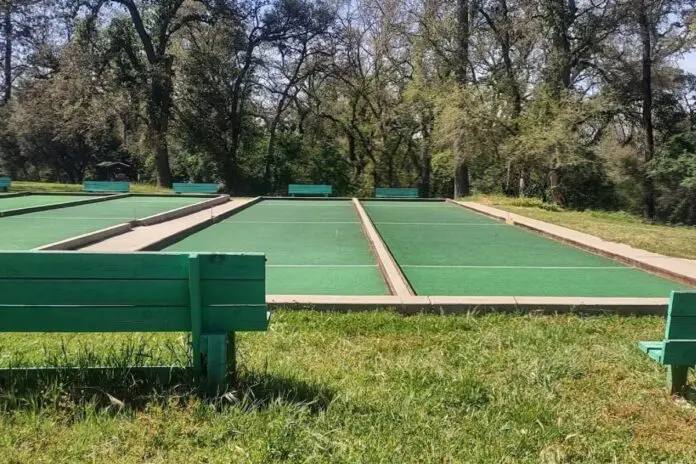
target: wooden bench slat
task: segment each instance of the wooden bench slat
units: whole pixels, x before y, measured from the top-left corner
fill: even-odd
[[[128,254],[102,253],[46,252],[20,252],[0,252],[0,275],[5,279],[106,279],[169,279],[180,280],[189,278],[188,255],[183,253],[147,253],[143,252]],[[265,257],[261,254],[199,254],[201,261],[201,276],[203,280],[212,279],[265,279]]]
[[[130,192],[130,183],[117,181],[113,182],[109,181],[83,181],[83,190],[87,192]]]
[[[375,197],[380,198],[419,198],[420,196],[418,188],[397,188],[383,187],[379,187],[375,189]]]
[[[70,279],[60,280],[30,280],[14,279],[10,280],[0,279],[0,290],[2,305],[92,305],[168,306],[181,306],[189,304],[189,280],[74,280]],[[246,304],[261,301],[265,293],[265,280],[221,280],[219,281],[200,281],[203,305]]]
[[[671,317],[696,317],[696,291],[680,291],[676,292],[672,292],[669,305],[668,314],[668,319]],[[694,332],[692,338],[696,338],[696,332]]]
[[[665,339],[696,339],[696,317],[676,317],[674,316],[667,319],[666,322]]]
[[[218,193],[219,189],[219,185],[214,183],[173,183],[173,189],[174,193]]]
[[[266,305],[246,305],[242,306],[208,306],[204,307],[203,316],[203,330],[208,332],[216,330],[220,330],[233,331],[237,330],[250,331],[260,331],[264,330],[268,327],[269,315]]]
[[[328,196],[332,194],[332,185],[312,184],[290,184],[288,187],[288,194],[291,196],[299,195],[318,196]]]
[[[662,363],[669,365],[696,365],[696,340],[666,340],[664,343],[664,350],[662,356]]]
[[[205,280],[201,282],[202,298],[203,305],[207,306],[237,304],[250,304],[264,299],[265,295],[265,280],[237,280],[221,281]]]
[[[0,307],[0,332],[60,332],[73,333],[96,332],[168,332],[191,331],[190,311],[188,306],[149,307],[142,306],[26,306],[4,305]],[[266,330],[268,323],[268,314],[266,305],[240,305],[238,306],[218,306],[202,308],[202,331],[257,331]]]
[[[0,275],[5,279],[20,278],[43,279],[177,279],[188,279],[188,258],[187,254],[145,253],[91,253],[57,252],[45,251],[40,253],[20,251],[0,253]]]

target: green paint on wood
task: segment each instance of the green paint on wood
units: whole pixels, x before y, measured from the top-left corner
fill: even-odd
[[[672,394],[682,393],[687,381],[688,368],[696,365],[696,292],[672,292],[665,324],[665,338],[661,341],[644,341],[639,343],[639,349],[647,354],[650,358],[659,363],[669,366],[668,374],[668,385]]]
[[[268,328],[268,314],[265,302],[264,281],[264,255],[148,253],[115,253],[93,254],[62,252],[0,252],[0,332],[151,332],[191,331],[195,370],[201,371],[201,336],[210,333],[215,334],[239,331],[262,331]],[[216,344],[216,364],[225,359]],[[219,378],[220,366],[215,366],[214,373]]]
[[[213,194],[218,192],[219,188],[219,184],[209,183],[173,183],[173,189],[174,193],[209,193]]]
[[[389,188],[379,187],[375,189],[375,198],[419,198],[419,192],[418,188]]]
[[[130,182],[120,182],[98,181],[85,181],[83,184],[83,190],[87,192],[120,192],[124,193],[129,192],[130,188]]]
[[[322,196],[329,197],[332,193],[332,186],[328,185],[315,185],[293,184],[288,185],[288,194],[291,196]]]

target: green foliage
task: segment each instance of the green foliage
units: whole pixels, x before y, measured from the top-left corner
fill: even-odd
[[[650,173],[658,184],[659,197],[657,214],[661,218],[672,222],[690,224],[696,224],[696,132],[691,131],[671,137],[649,165]]]

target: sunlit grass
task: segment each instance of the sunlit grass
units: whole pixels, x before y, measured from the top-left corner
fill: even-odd
[[[539,201],[511,198],[502,196],[480,195],[465,199],[475,201],[532,218],[560,225],[597,236],[603,239],[627,244],[639,248],[666,255],[691,259],[696,259],[696,227],[690,226],[675,226],[649,223],[637,216],[623,212],[551,210],[553,206],[544,204]]]
[[[282,311],[274,315],[269,333],[242,334],[239,338],[240,379],[224,397],[204,399],[191,381],[164,387],[135,382],[127,377],[53,377],[33,386],[23,381],[0,391],[0,454],[5,462],[438,462],[560,463],[565,462],[696,462],[693,424],[696,418],[692,404],[669,399],[664,382],[665,370],[636,350],[638,340],[659,338],[664,324],[658,317],[492,315],[476,317],[400,316],[386,311],[346,315]],[[0,362],[5,366],[22,361],[25,365],[62,364],[187,363],[184,334],[88,335],[1,334]]]
[[[56,183],[34,182],[12,181],[11,192],[20,192],[24,191],[37,192],[82,192],[83,188],[81,184],[68,184]],[[171,189],[165,189],[159,188],[154,185],[150,184],[131,183],[130,191],[134,193],[171,193]]]

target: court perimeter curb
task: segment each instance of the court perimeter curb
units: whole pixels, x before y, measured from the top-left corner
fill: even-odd
[[[123,223],[120,224],[92,232],[45,245],[33,249],[33,251],[62,250],[71,250],[81,248],[93,243],[101,241],[128,232],[132,229],[132,223]]]
[[[388,248],[377,231],[372,221],[359,200],[353,197],[352,202],[357,212],[364,233],[374,254],[382,274],[392,294],[402,298],[415,295],[415,293],[409,284]]]
[[[200,211],[228,202],[230,199],[230,195],[220,195],[209,200],[199,202],[172,210],[157,214],[141,219],[135,221],[133,226],[149,226],[179,218]]]
[[[94,198],[89,198],[61,203],[56,203],[33,206],[22,208],[18,208],[2,211],[0,211],[0,217],[7,217],[31,213],[52,210],[97,203],[130,197],[130,194],[107,194],[103,195],[97,194],[81,195],[81,196],[92,197]],[[53,196],[53,194],[37,194],[42,195]],[[30,193],[22,196],[32,196],[32,194]]]
[[[664,315],[668,304],[668,298],[650,298],[550,297],[446,296],[411,296],[403,298],[396,296],[349,296],[327,295],[268,295],[266,299],[270,309],[313,310],[317,311],[358,312],[382,310],[390,308],[403,315],[429,314],[452,315],[503,312],[518,312],[538,314],[575,313],[584,315],[599,314],[640,315]]]
[[[516,225],[541,234],[549,238],[571,245],[589,252],[610,258],[666,278],[690,285],[696,285],[696,261],[666,256],[640,249],[616,242],[607,241],[595,236],[567,228],[484,205],[478,203],[448,200],[451,203],[500,220],[510,220]]]

